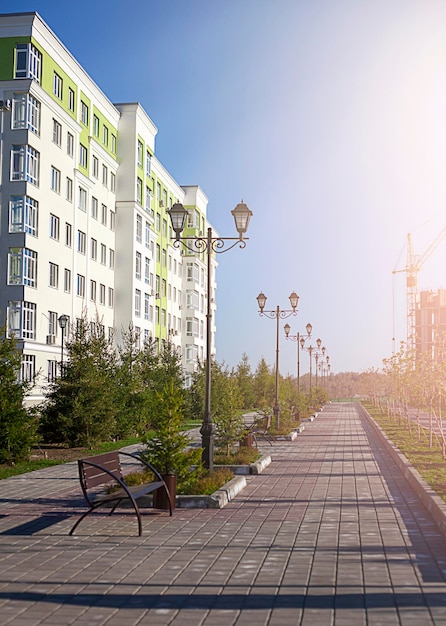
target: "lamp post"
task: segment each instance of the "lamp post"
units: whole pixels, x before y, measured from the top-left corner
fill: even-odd
[[[320,347],[322,342],[320,338],[319,337],[316,341],[317,348],[311,345],[307,348],[305,346],[305,341],[302,337],[301,339],[301,347],[309,353],[309,369],[310,383],[309,387],[310,392],[310,396],[311,398],[312,388],[312,362],[313,352],[317,351]]]
[[[211,308],[211,259],[213,253],[224,253],[238,245],[241,249],[247,245],[244,236],[248,227],[252,212],[242,200],[231,212],[234,218],[236,228],[239,238],[224,238],[212,236],[212,228],[208,227],[206,237],[186,236],[180,236],[185,226],[188,213],[181,203],[175,203],[167,212],[170,216],[172,227],[175,233],[174,246],[178,248],[183,245],[189,250],[196,253],[207,253],[207,302],[206,325],[206,384],[204,417],[200,432],[202,436],[202,459],[204,467],[213,470],[215,427],[212,420],[211,405],[211,321],[212,317]],[[224,249],[226,241],[234,242]]]
[[[298,393],[300,393],[300,359],[301,339],[304,345],[307,339],[311,338],[312,326],[309,322],[306,326],[307,335],[300,335],[299,331],[296,335],[290,335],[291,326],[287,323],[284,328],[286,339],[297,342],[297,379]]]
[[[273,408],[273,412],[276,420],[276,428],[279,429],[280,425],[279,389],[279,319],[285,319],[291,315],[297,315],[296,307],[297,308],[299,297],[294,291],[290,294],[289,298],[292,309],[290,310],[281,309],[278,305],[275,310],[264,311],[267,298],[262,291],[257,297],[259,309],[259,315],[261,316],[265,315],[271,319],[276,319],[276,353],[275,376],[275,403]]]
[[[69,319],[68,315],[63,314],[59,316],[58,321],[59,325],[61,329],[61,376],[63,372],[64,350],[64,339],[65,329],[68,323]]]

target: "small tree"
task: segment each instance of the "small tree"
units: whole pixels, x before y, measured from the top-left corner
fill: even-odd
[[[184,418],[184,398],[181,390],[175,385],[174,380],[166,381],[164,388],[155,391],[158,409],[153,418],[153,425],[154,431],[146,434],[142,439],[146,449],[140,454],[147,462],[151,464],[163,475],[176,475],[178,480],[184,480],[189,477],[191,470],[191,465],[200,465],[201,449],[187,450],[191,443],[191,438],[180,431]]]
[[[33,386],[33,381],[27,382],[18,380],[21,364],[21,355],[16,348],[16,341],[14,337],[6,337],[6,329],[4,325],[0,330],[0,462],[12,464],[28,458],[32,446],[36,441],[36,432],[37,428],[35,411],[30,408],[25,408],[24,403],[25,396]]]
[[[67,344],[68,361],[64,364],[62,374],[50,387],[43,405],[40,429],[46,441],[65,443],[75,446],[93,447],[97,442],[113,438],[116,411],[114,379],[116,356],[110,344],[105,337],[102,327],[99,323],[88,323],[86,319],[80,319],[73,330],[72,338]]]
[[[229,454],[230,450],[242,437],[245,429],[243,417],[241,413],[243,405],[235,372],[229,372],[225,365],[214,361],[211,370],[211,411],[216,430],[216,446]],[[194,417],[202,418],[204,413],[205,397],[205,367],[202,363],[195,373],[191,392]]]

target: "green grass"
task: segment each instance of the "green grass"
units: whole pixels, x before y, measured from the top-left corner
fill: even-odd
[[[382,429],[393,443],[403,454],[424,479],[446,503],[446,461],[442,456],[441,449],[434,437],[433,447],[429,448],[429,434],[421,428],[420,441],[418,439],[418,428],[415,422],[411,424],[411,432],[409,432],[406,420],[399,421],[389,417],[371,404],[364,402],[363,405],[371,416]]]
[[[43,460],[30,461],[26,461],[18,463],[14,466],[0,465],[0,480],[3,479],[40,469],[41,469],[62,463],[56,460],[42,459]]]

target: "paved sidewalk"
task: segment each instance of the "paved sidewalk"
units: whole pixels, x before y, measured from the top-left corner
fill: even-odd
[[[177,510],[173,516],[148,513],[143,519],[143,536],[139,538],[134,514],[95,514],[84,520],[74,538],[67,535],[82,505],[74,464],[56,467],[0,482],[0,624],[17,626],[105,624],[109,626],[152,625],[196,626],[263,625],[335,626],[446,625],[446,540],[379,443],[371,426],[361,418],[354,403],[328,405],[295,441],[264,446],[274,460],[262,474],[248,479],[248,486],[222,510]]]

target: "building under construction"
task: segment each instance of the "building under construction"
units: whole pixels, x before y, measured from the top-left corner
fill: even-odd
[[[443,359],[445,355],[446,341],[446,289],[439,289],[438,291],[426,290],[420,292],[417,300],[415,320],[416,354],[417,360],[421,358],[423,354],[430,355],[434,359]]]

